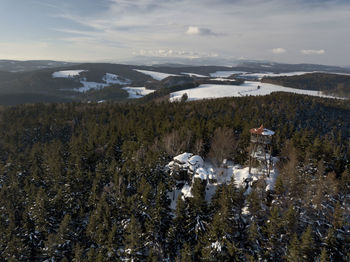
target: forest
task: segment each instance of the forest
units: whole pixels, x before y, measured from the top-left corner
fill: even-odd
[[[274,93],[270,96],[230,98],[190,102],[142,101],[135,103],[61,103],[21,105],[0,108],[0,261],[294,261],[347,261],[350,255],[350,103],[346,100],[327,99],[284,93]],[[266,191],[258,179],[249,195],[233,181],[219,187],[210,202],[204,199],[204,185],[198,181],[192,186],[192,198],[178,198],[175,210],[171,209],[168,195],[175,182],[166,166],[173,157],[184,152],[191,152],[213,162],[228,159],[243,166],[248,165],[249,129],[262,125],[276,132],[273,141],[273,155],[279,158],[276,168],[279,173],[274,190]],[[241,211],[248,206],[248,212]]]
[[[308,73],[308,74],[292,76],[271,77],[267,77],[262,80],[262,82],[270,83],[290,87],[301,89],[306,89],[322,91],[326,94],[334,95],[339,97],[343,97],[350,98],[350,75],[344,75],[324,73]]]

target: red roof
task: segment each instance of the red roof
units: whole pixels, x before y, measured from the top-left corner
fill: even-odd
[[[264,130],[264,128],[262,124],[259,128],[254,128],[250,129],[250,133],[255,134],[262,135],[262,134]]]
[[[275,134],[275,132],[271,130],[264,128],[262,124],[259,128],[254,128],[250,129],[250,133],[253,134],[267,136],[271,136]]]

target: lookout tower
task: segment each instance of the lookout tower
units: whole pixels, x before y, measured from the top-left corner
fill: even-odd
[[[269,176],[272,164],[272,158],[271,154],[272,148],[271,141],[272,143],[272,137],[275,133],[275,132],[265,128],[264,128],[262,124],[259,128],[254,128],[250,129],[251,138],[250,139],[249,165],[249,173],[251,173],[251,168],[256,167],[261,168],[261,170]]]

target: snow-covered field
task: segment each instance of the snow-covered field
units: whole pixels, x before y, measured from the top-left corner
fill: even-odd
[[[153,71],[144,70],[134,69],[136,71],[144,74],[147,75],[151,76],[154,79],[160,81],[170,76],[180,76],[175,74],[170,74],[164,73]]]
[[[249,79],[260,80],[264,77],[272,77],[291,76],[295,76],[307,74],[312,73],[324,73],[331,74],[346,75],[350,75],[350,74],[344,73],[337,73],[321,71],[300,71],[294,72],[280,73],[266,72],[256,73],[252,73],[240,71],[218,71],[214,73],[209,74],[213,77],[219,77],[224,78],[228,77],[233,74],[236,74],[238,78]]]
[[[123,87],[122,89],[127,91],[129,94],[129,99],[133,99],[140,98],[151,93],[155,92],[155,90],[147,89],[144,87]]]
[[[170,101],[176,101],[181,100],[182,96],[186,93],[188,97],[188,101],[204,99],[220,98],[225,97],[259,96],[268,95],[274,92],[285,92],[301,94],[323,97],[332,98],[336,97],[325,95],[318,91],[296,89],[272,84],[249,81],[247,81],[243,84],[238,86],[236,85],[227,85],[205,84],[198,86],[200,87],[180,91],[171,93],[170,96]]]
[[[248,78],[252,79],[252,78],[260,80],[264,77],[273,77],[290,76],[295,76],[302,75],[310,73],[315,73],[313,72],[297,72],[281,73],[277,73],[268,72],[264,73],[249,73],[241,74],[240,77],[244,78]]]
[[[224,78],[220,77],[222,78],[213,78],[209,80],[216,81],[229,81],[233,82],[237,80],[234,79]]]
[[[190,76],[190,77],[194,76],[200,78],[206,78],[207,76],[199,74],[191,73],[181,72],[181,74]]]
[[[84,70],[66,70],[62,71],[54,72],[52,75],[53,78],[72,78],[78,76],[79,76],[80,73],[86,71]]]

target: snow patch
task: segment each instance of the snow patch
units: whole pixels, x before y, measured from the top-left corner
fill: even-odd
[[[213,77],[226,78],[234,74],[243,74],[248,72],[240,71],[217,71],[213,73],[210,73],[210,76]]]
[[[132,81],[128,79],[121,78],[121,77],[115,74],[110,73],[106,73],[101,80],[105,83],[93,82],[88,81],[85,77],[78,78],[80,82],[83,86],[78,88],[74,88],[73,91],[84,93],[90,90],[98,90],[111,85],[116,84],[123,85],[130,84]],[[154,92],[154,90],[149,90],[143,87],[132,88],[130,87],[125,87],[125,90],[129,92],[129,98],[138,98],[150,93]],[[80,73],[87,70],[65,70],[63,71],[54,72],[52,75],[53,78],[75,78],[80,76]]]
[[[124,79],[119,76],[115,74],[110,73],[107,73],[103,76],[102,80],[108,84],[108,85],[115,84],[123,85],[127,85],[131,83],[131,80],[127,79]]]
[[[202,78],[206,78],[207,76],[199,74],[191,73],[181,72],[181,74],[190,76],[191,77],[195,76],[194,77]]]
[[[212,248],[218,252],[221,252],[222,246],[220,242],[218,241],[215,242],[211,244],[211,248]]]
[[[164,73],[152,71],[144,70],[135,69],[133,70],[144,74],[147,75],[151,76],[154,79],[160,81],[170,76],[178,76],[180,75],[172,74]]]
[[[193,156],[193,155],[194,154],[190,153],[185,152],[185,153],[179,155],[173,158],[174,161],[179,163],[182,164],[186,164],[189,158]]]
[[[214,81],[228,81],[235,82],[236,80],[235,79],[221,78],[213,78],[209,80]]]
[[[129,94],[129,99],[135,99],[140,98],[151,93],[155,92],[155,90],[146,89],[145,87],[123,87],[122,89],[128,92]]]
[[[297,72],[279,73],[268,72],[262,73],[248,73],[242,74],[239,76],[238,76],[239,78],[250,79],[255,79],[260,80],[265,77],[275,77],[288,76],[292,76],[303,75],[309,73],[315,73],[313,72],[308,72],[302,71],[304,72]]]
[[[205,168],[201,167],[197,169],[195,173],[194,178],[198,178],[202,180],[207,180],[208,178],[208,172]]]
[[[80,73],[85,71],[87,70],[66,70],[62,71],[54,72],[52,75],[53,78],[73,78],[80,75]]]
[[[192,193],[191,192],[191,187],[187,184],[186,184],[182,187],[181,192],[184,198],[193,197]]]
[[[91,82],[83,80],[80,81],[80,83],[84,86],[79,88],[74,88],[73,91],[81,92],[83,93],[88,91],[94,89],[96,90],[101,89],[109,85],[107,85],[107,84],[95,82]]]

